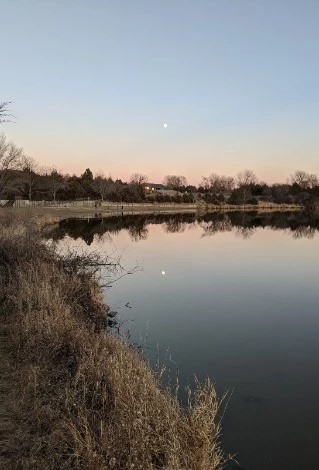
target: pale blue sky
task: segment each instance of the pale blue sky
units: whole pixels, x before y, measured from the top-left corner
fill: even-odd
[[[140,171],[159,181],[167,173],[181,173],[196,184],[205,173],[216,172],[234,174],[241,169],[248,167],[256,171],[260,177],[269,181],[285,179],[293,170],[300,168],[319,173],[318,151],[319,147],[319,0],[25,0],[0,0],[2,23],[0,35],[2,66],[0,100],[14,100],[12,108],[18,119],[16,124],[2,126],[7,135],[41,163],[55,166],[71,173],[83,171],[86,167],[125,178],[133,171]]]

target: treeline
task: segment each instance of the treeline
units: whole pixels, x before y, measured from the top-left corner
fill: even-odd
[[[55,168],[42,168],[31,158],[25,155],[23,149],[10,142],[3,133],[0,137],[0,199],[14,199],[19,198],[33,200],[53,200],[98,199],[122,202],[166,202],[189,203],[199,201],[209,204],[257,204],[261,202],[271,202],[283,204],[304,204],[313,198],[319,197],[319,184],[317,176],[303,171],[296,171],[286,182],[269,185],[259,180],[253,171],[247,170],[240,173],[235,177],[220,175],[214,173],[204,177],[197,186],[189,185],[185,177],[180,175],[167,175],[162,182],[163,186],[155,188],[148,184],[148,176],[138,173],[134,173],[128,182],[108,177],[101,173],[94,175],[88,167],[80,176],[75,175],[63,174]]]
[[[318,197],[319,193],[319,181],[316,175],[299,170],[290,176],[286,183],[276,183],[271,185],[259,180],[253,171],[247,170],[239,173],[236,178],[225,176],[221,176],[214,173],[207,177],[203,177],[202,181],[197,190],[203,197],[206,202],[211,203],[226,202],[230,204],[258,204],[258,202],[270,202],[282,204],[306,204],[310,199]]]

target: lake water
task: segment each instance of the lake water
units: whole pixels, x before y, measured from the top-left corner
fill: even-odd
[[[111,308],[117,310],[123,333],[129,331],[131,341],[143,345],[150,362],[154,364],[159,353],[161,361],[165,361],[173,378],[178,371],[180,384],[192,383],[194,373],[200,379],[213,378],[220,396],[227,390],[231,392],[222,422],[222,444],[225,451],[235,454],[240,466],[233,463],[229,468],[252,470],[319,469],[319,415],[319,264],[318,260],[319,238],[319,218],[302,213],[234,213],[225,214],[217,213],[201,215],[190,214],[129,216],[62,221],[52,237],[81,250],[85,247],[103,253],[122,253],[122,264],[129,270],[138,264],[139,268],[133,275],[126,275],[106,291],[106,299]]]

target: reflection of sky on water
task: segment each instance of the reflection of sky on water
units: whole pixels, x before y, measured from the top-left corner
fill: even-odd
[[[183,230],[167,230],[167,224],[147,225],[147,236],[135,244],[129,231],[123,230],[110,234],[112,239],[94,241],[88,249],[106,253],[116,245],[120,251],[125,246],[123,262],[129,269],[138,262],[143,269],[122,279],[106,292],[106,300],[111,306],[119,310],[124,330],[130,330],[130,340],[138,342],[143,338],[150,361],[154,363],[157,357],[157,343],[162,358],[171,356],[173,361],[169,366],[174,374],[178,370],[180,381],[185,384],[196,374],[200,378],[213,377],[220,394],[227,390],[233,390],[224,419],[223,443],[229,452],[239,452],[238,458],[244,469],[282,469],[317,468],[316,444],[319,438],[318,368],[319,364],[319,318],[318,314],[319,292],[318,236],[309,237],[306,226],[303,232],[297,226],[294,231],[255,227],[252,236],[246,236],[246,227],[234,227],[222,220],[222,231],[214,230],[213,236],[208,236],[203,229],[212,222],[184,224]],[[82,248],[87,246],[79,239],[73,243]],[[132,308],[125,308],[127,301]]]

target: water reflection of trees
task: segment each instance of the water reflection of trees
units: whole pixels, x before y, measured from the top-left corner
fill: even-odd
[[[299,226],[292,232],[293,236],[293,238],[298,239],[302,238],[313,239],[318,229],[314,228],[315,227]]]
[[[136,242],[142,240],[146,240],[148,237],[148,230],[146,226],[135,226],[133,225],[127,229],[129,234],[130,234],[131,239]]]
[[[206,220],[200,221],[200,226],[203,230],[202,237],[212,236],[220,232],[229,232],[233,230],[233,226],[230,218],[227,214],[221,213],[217,213],[215,218],[212,220],[208,221]]]
[[[213,236],[217,233],[234,231],[236,235],[246,239],[252,237],[258,227],[268,227],[274,230],[282,230],[290,234],[295,238],[312,239],[319,230],[319,216],[313,215],[306,212],[246,212],[238,211],[225,213],[219,212],[200,214],[189,213],[181,214],[152,214],[111,216],[103,218],[97,217],[89,219],[70,219],[61,221],[58,227],[46,235],[55,240],[58,240],[68,236],[74,239],[82,238],[89,246],[95,240],[105,240],[106,233],[110,236],[124,230],[128,233],[133,241],[147,240],[149,234],[148,225],[162,225],[165,232],[170,233],[183,233],[187,228],[200,227],[202,231],[202,237]]]
[[[170,219],[170,220],[165,223],[163,227],[164,227],[164,231],[167,233],[182,233],[185,231],[187,224],[188,223],[182,222],[179,220]]]
[[[245,226],[240,227],[238,226],[235,233],[237,237],[244,239],[244,240],[249,239],[253,236],[257,229],[258,228],[253,227],[249,227]]]

